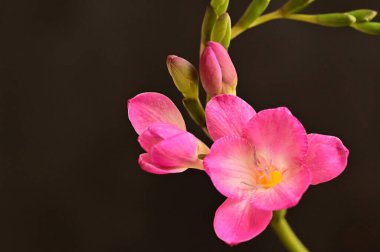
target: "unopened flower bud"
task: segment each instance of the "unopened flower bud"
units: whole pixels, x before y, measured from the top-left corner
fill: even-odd
[[[242,16],[239,20],[236,25],[242,28],[243,29],[248,29],[251,24],[265,11],[269,4],[271,0],[253,0]]]
[[[211,6],[207,6],[206,10],[202,24],[201,33],[201,39],[200,50],[200,54],[202,54],[207,42],[210,41],[211,34],[214,26],[216,22],[218,17],[214,10]]]
[[[219,43],[225,47],[227,49],[229,46],[231,38],[231,20],[228,14],[229,13],[224,13],[219,17],[214,26],[211,35],[211,41],[214,41]]]
[[[364,22],[362,23],[355,23],[351,25],[351,27],[361,32],[366,33],[372,35],[380,35],[380,22]]]
[[[316,24],[329,27],[342,27],[349,26],[354,23],[355,23],[356,19],[355,16],[345,13],[330,13],[326,14],[311,15],[301,14],[292,14],[287,16],[286,18],[294,20],[306,22],[314,24]]]
[[[341,27],[348,26],[356,21],[356,20],[355,16],[344,13],[330,13],[328,14],[324,14],[316,15],[316,19],[318,24],[325,26],[334,27]]]
[[[174,83],[179,91],[183,94],[184,97],[189,98],[198,98],[198,83],[199,79],[197,71],[191,63],[184,59],[180,57],[173,55],[169,55],[167,58],[167,67],[172,78]]]
[[[211,0],[211,2],[210,4],[214,10],[217,15],[219,16],[226,12],[227,9],[229,4],[229,0]]]
[[[208,42],[206,47],[201,57],[200,62],[200,77],[204,88],[207,94],[211,97],[220,94],[236,94],[237,78],[237,74],[234,66],[227,51],[223,46],[218,43],[214,42]]]
[[[356,22],[358,23],[367,22],[371,21],[375,16],[376,18],[377,13],[376,11],[369,9],[357,9],[359,10],[354,10],[346,13],[353,16],[356,18]]]

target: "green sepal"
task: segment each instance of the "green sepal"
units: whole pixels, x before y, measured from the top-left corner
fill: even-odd
[[[354,10],[346,13],[353,16],[356,18],[356,23],[368,22],[370,21],[377,16],[377,11],[369,9],[357,9],[359,10]]]
[[[231,37],[231,20],[228,14],[229,13],[223,13],[218,19],[215,24],[211,33],[211,35],[210,40],[213,41],[217,42],[221,44],[227,49],[228,49],[230,43]]]
[[[250,4],[247,9],[239,20],[236,25],[241,27],[245,29],[248,29],[253,22],[266,10],[271,0],[253,0]]]
[[[351,25],[351,27],[361,32],[372,35],[380,35],[380,22],[366,22],[362,23],[355,23]]]
[[[219,16],[226,12],[228,8],[229,2],[229,0],[211,0],[210,6],[211,4],[211,6],[214,10],[217,15],[218,16]]]
[[[298,12],[302,10],[315,1],[316,0],[290,0],[282,6],[280,10],[281,10],[282,14],[285,15],[294,13]]]

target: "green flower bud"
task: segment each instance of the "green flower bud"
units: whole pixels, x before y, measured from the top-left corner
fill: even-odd
[[[375,16],[376,18],[377,13],[376,11],[369,9],[357,9],[359,10],[354,10],[346,13],[353,16],[356,18],[356,22],[358,23],[367,22],[371,21]]]
[[[241,28],[245,29],[249,28],[252,23],[265,11],[268,6],[270,2],[270,0],[253,0],[243,15],[239,20],[236,25],[241,27]]]
[[[372,35],[380,35],[380,22],[366,22],[362,23],[355,23],[351,25],[351,27],[361,32]]]
[[[289,19],[306,22],[330,27],[340,27],[349,26],[354,23],[355,23],[356,19],[354,16],[344,13],[331,13],[327,14],[312,15],[296,14],[292,14],[288,16],[285,17]]]
[[[210,40],[213,41],[217,42],[221,44],[227,49],[229,46],[231,38],[231,20],[228,14],[229,13],[223,13],[218,19],[215,24],[211,33],[211,37]]]
[[[341,27],[348,26],[355,22],[356,20],[355,16],[343,13],[330,13],[328,14],[324,14],[316,15],[316,20],[317,24],[325,26],[334,27]]]
[[[210,6],[214,9],[215,13],[219,16],[226,12],[229,4],[229,0],[211,0]]]
[[[179,91],[182,93],[185,98],[194,98],[198,99],[198,85],[199,79],[197,71],[191,63],[184,59],[180,57],[173,55],[169,55],[167,58],[167,67],[170,74],[172,78],[174,83]]]
[[[286,4],[281,7],[281,12],[285,15],[294,13],[298,12],[302,10],[315,1],[316,0],[289,0]]]
[[[206,10],[202,25],[201,32],[201,37],[200,54],[202,54],[207,42],[210,41],[210,36],[217,19],[217,15],[214,10],[211,6],[208,6]]]

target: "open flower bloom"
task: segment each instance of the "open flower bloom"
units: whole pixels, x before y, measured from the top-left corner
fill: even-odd
[[[290,112],[287,108],[282,107],[274,109],[269,109],[256,113],[250,105],[238,97],[226,94],[217,96],[210,100],[206,108],[206,120],[208,129],[211,136],[215,141],[210,152],[204,160],[205,169],[218,191],[228,198],[217,210],[214,221],[214,228],[219,238],[232,245],[251,239],[263,231],[270,222],[273,210],[285,209],[296,205],[310,184],[316,184],[328,181],[339,175],[346,167],[348,151],[339,139],[335,137],[316,134],[307,135],[303,126]]]
[[[182,172],[189,168],[203,169],[202,160],[198,159],[198,155],[206,155],[209,151],[208,147],[202,142],[190,133],[187,132],[184,120],[180,112],[171,100],[167,97],[159,93],[147,92],[138,95],[128,101],[128,115],[133,127],[139,135],[138,140],[141,146],[147,153],[141,154],[139,158],[139,163],[142,169],[150,173],[159,174],[175,173]]]

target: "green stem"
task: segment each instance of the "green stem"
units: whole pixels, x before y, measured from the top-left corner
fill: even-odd
[[[275,211],[271,222],[271,226],[272,228],[275,232],[277,236],[282,243],[286,250],[290,252],[307,252],[309,251],[303,244],[296,235],[288,223],[285,218],[286,210],[282,210],[280,211]]]
[[[199,99],[200,98],[188,98],[184,97],[182,101],[187,111],[194,122],[199,126],[203,128],[206,127],[205,116],[204,108],[203,107]]]
[[[257,26],[272,20],[283,18],[283,15],[281,11],[280,10],[276,10],[278,11],[271,12],[260,17],[255,20],[249,27],[250,28]]]
[[[285,17],[288,19],[298,21],[311,23],[315,24],[317,23],[317,19],[316,16],[304,14],[292,14]]]
[[[203,132],[211,139],[211,138],[207,129],[206,125],[205,116],[205,112],[203,107],[199,99],[200,98],[183,98],[183,100],[182,101],[188,113],[192,119],[197,125],[201,127]]]
[[[281,11],[277,10],[278,11],[271,12],[267,14],[263,15],[259,17],[250,25],[248,29],[262,24],[272,20],[283,18]],[[247,29],[239,26],[235,25],[236,26],[232,27],[231,36],[231,40],[239,35]]]

